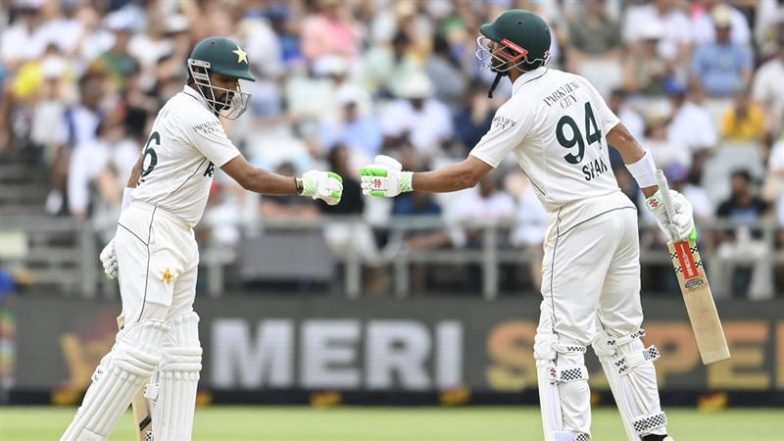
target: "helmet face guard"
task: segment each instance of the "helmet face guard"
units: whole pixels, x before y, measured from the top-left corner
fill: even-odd
[[[237,90],[234,90],[213,86],[209,77],[210,69],[210,63],[202,60],[188,59],[188,68],[200,94],[205,99],[212,110],[225,118],[233,120],[242,115],[247,109],[252,94],[242,91],[238,81]]]
[[[503,39],[498,43],[487,37],[480,35],[477,39],[477,49],[475,54],[478,59],[480,64],[480,68],[487,69],[500,74],[504,74],[517,67],[525,65],[540,67],[548,64],[550,60],[550,55],[549,51],[545,51],[543,58],[528,59],[529,51],[508,39]],[[492,47],[495,42],[495,49]]]

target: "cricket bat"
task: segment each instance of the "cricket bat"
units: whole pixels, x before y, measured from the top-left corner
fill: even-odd
[[[144,394],[145,385],[134,396],[131,404],[137,441],[153,441],[151,410],[151,406]],[[124,326],[124,318],[121,314],[117,319],[118,328],[122,330]]]
[[[706,365],[730,358],[730,354],[711,291],[695,241],[687,240],[669,241],[668,248],[685,303],[688,314],[703,364]],[[657,180],[665,208],[670,217],[674,215],[674,210],[668,184],[662,170],[657,170]]]

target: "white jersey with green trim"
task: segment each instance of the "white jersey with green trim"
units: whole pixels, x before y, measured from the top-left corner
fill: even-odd
[[[593,86],[584,77],[544,67],[524,73],[514,82],[512,97],[497,110],[491,127],[470,154],[496,168],[510,151],[514,153],[520,166],[531,181],[540,200],[548,211],[553,212],[571,202],[619,192],[619,187],[610,166],[606,134],[620,121]]]
[[[187,84],[183,91],[170,98],[157,115],[143,153],[144,157],[140,181],[131,195],[132,201],[142,201],[159,207],[178,217],[192,227],[198,223],[202,216],[207,202],[215,167],[221,167],[241,153],[227,136],[218,117],[211,112],[202,96]]]

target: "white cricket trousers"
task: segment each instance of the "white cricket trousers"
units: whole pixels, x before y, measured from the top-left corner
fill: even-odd
[[[115,240],[119,268],[118,272],[120,289],[122,300],[122,312],[127,325],[147,319],[166,320],[192,311],[196,287],[199,253],[192,228],[174,215],[158,207],[138,201],[134,202],[124,210],[120,219]]]
[[[601,324],[611,335],[627,335],[637,331],[641,325],[643,317],[640,299],[640,274],[638,224],[636,208],[626,196],[619,193],[598,198],[591,203],[595,205],[572,215],[563,211],[552,213],[544,246],[541,313],[538,329],[539,333],[552,333],[558,336],[559,340],[586,346],[590,345],[594,337],[597,324]]]

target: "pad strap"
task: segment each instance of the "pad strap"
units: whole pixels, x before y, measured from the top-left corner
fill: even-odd
[[[665,412],[649,415],[638,418],[633,421],[633,426],[636,432],[641,435],[647,434],[656,429],[666,426],[667,420]]]
[[[557,384],[570,382],[580,380],[587,380],[589,378],[587,369],[584,365],[577,367],[564,367],[566,368],[554,367],[550,369],[550,384],[554,385]]]
[[[644,350],[631,352],[626,354],[614,362],[615,367],[618,369],[618,373],[622,375],[626,375],[634,368],[648,361],[655,361],[660,357],[660,353],[656,347],[653,345]]]

